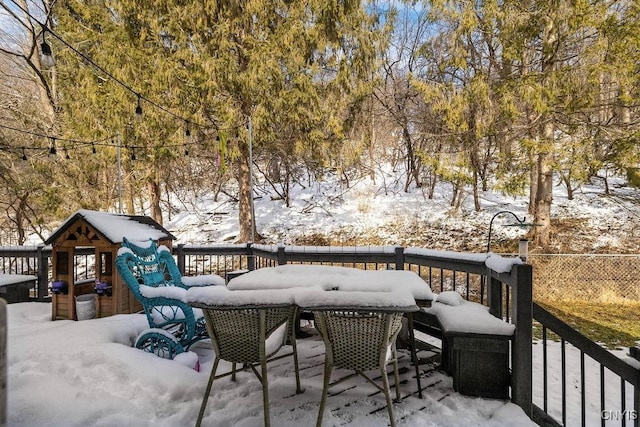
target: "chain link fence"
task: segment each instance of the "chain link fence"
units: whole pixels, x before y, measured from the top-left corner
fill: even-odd
[[[608,302],[640,301],[640,255],[616,255],[566,254],[562,255],[548,254],[529,254],[528,260],[533,266],[533,286],[534,300],[544,301],[577,300]]]

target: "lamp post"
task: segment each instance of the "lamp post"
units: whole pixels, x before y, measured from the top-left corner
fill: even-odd
[[[254,199],[253,188],[254,184],[253,173],[253,137],[252,120],[250,115],[248,118],[248,128],[249,150],[249,163],[250,185],[250,200],[251,222],[251,243],[255,243],[255,231],[256,225],[255,220]]]
[[[489,228],[487,244],[487,250],[486,248],[487,253],[490,252],[491,237],[492,231],[492,226],[494,219],[503,214],[509,214],[513,216],[518,223],[517,225],[521,227],[531,226],[532,224],[525,223],[527,217],[523,217],[521,220],[515,213],[505,210],[497,213],[492,217],[490,221]]]

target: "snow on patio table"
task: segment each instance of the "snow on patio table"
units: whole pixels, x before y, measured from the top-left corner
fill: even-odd
[[[51,321],[51,305],[47,303],[23,303],[8,305],[8,426],[177,426],[194,425],[213,361],[213,351],[209,342],[200,342],[192,349],[200,357],[200,373],[177,362],[159,358],[131,347],[138,333],[149,326],[143,314],[129,314],[76,322],[67,320]],[[519,407],[509,402],[465,397],[453,392],[450,378],[433,370],[427,380],[431,384],[422,400],[410,395],[395,407],[398,425],[417,426],[456,426],[466,424],[480,426],[534,426]],[[298,341],[304,394],[295,395],[295,381],[289,361],[283,360],[269,365],[269,387],[272,425],[297,427],[315,424],[322,387],[324,349],[319,336]],[[249,372],[240,372],[236,384],[226,378],[215,381],[203,425],[228,426],[262,426],[262,396],[260,382]],[[384,400],[377,396],[367,397],[373,390],[365,382],[348,384],[359,384],[355,390],[346,390],[338,397],[328,397],[329,408],[350,402],[349,406],[334,412],[327,410],[324,426],[347,424],[353,426],[387,426],[388,418],[384,409],[369,416],[373,404],[381,406]],[[230,369],[225,363],[219,369]]]
[[[433,299],[433,295],[426,282],[413,272],[400,270],[362,270],[354,268],[334,266],[306,265],[283,265],[281,266],[258,269],[234,278],[228,284],[229,289],[236,290],[265,289],[279,289],[301,287],[307,287],[325,290],[391,292],[399,290],[410,292],[416,299],[429,300]]]

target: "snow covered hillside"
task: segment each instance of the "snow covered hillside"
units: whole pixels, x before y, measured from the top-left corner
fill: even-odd
[[[408,193],[403,192],[400,185],[396,190],[365,178],[348,188],[329,176],[326,181],[304,188],[298,185],[292,188],[291,206],[287,208],[283,200],[272,200],[268,193],[260,188],[262,196],[255,199],[256,225],[264,243],[339,245],[397,245],[478,252],[486,249],[490,221],[495,214],[504,210],[511,211],[521,219],[527,216],[528,196],[514,197],[488,192],[481,194],[482,211],[474,211],[472,195],[468,192],[457,213],[450,205],[452,189],[451,184],[438,183],[433,199],[428,199],[419,188],[412,187]],[[628,187],[624,178],[611,178],[610,183],[610,194],[606,195],[602,182],[591,183],[576,191],[573,200],[568,200],[565,188],[560,185],[555,186],[552,214],[554,253],[637,253],[640,249],[640,190]],[[238,234],[238,204],[228,200],[213,202],[211,198],[203,197],[186,206],[174,202],[175,211],[165,219],[164,226],[178,237],[178,243],[195,244],[234,242]],[[517,240],[526,234],[527,229],[511,226],[515,221],[512,215],[506,214],[495,218],[493,225],[491,250],[517,253]],[[532,222],[533,218],[527,217],[525,222]]]

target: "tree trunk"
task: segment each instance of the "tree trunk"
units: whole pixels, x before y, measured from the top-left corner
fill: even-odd
[[[550,222],[551,208],[553,196],[553,180],[552,157],[548,150],[544,149],[538,154],[537,165],[537,186],[536,199],[535,222],[537,226],[534,231],[536,244],[540,246],[544,249],[548,248],[550,244]],[[547,121],[544,125],[543,133],[544,135],[544,144],[549,145],[553,138],[554,127],[552,121]]]
[[[407,178],[405,183],[404,192],[408,192],[408,189],[412,179],[416,182],[416,187],[421,187],[421,183],[419,177],[419,173],[415,156],[413,145],[410,134],[407,128],[403,126],[403,140],[404,140],[407,152]]]
[[[252,195],[249,161],[249,147],[247,142],[243,141],[239,141],[239,146],[240,156],[238,160],[238,173],[239,195],[239,241],[245,243],[253,241],[255,228],[252,230]]]
[[[476,212],[479,212],[481,209],[478,187],[479,181],[477,172],[474,168],[473,173],[473,193],[474,207]]]
[[[538,144],[537,165],[537,182],[535,218],[534,241],[545,250],[550,246],[550,219],[553,194],[553,147],[555,127],[553,113],[547,113],[541,117],[542,121],[542,137]],[[557,68],[556,53],[556,46],[557,36],[555,32],[555,10],[552,10],[546,18],[542,38],[542,49],[543,59],[542,63],[543,85],[547,90],[545,100],[549,105],[553,103],[550,92],[552,87],[551,78]]]
[[[152,218],[161,225],[163,224],[162,211],[160,206],[161,194],[160,185],[157,180],[152,177],[150,177],[148,181],[147,186],[149,194],[150,204],[150,213]]]
[[[25,218],[25,213],[27,209],[27,201],[29,196],[28,192],[19,197],[19,202],[18,207],[16,210],[16,222],[18,237],[18,245],[23,245],[26,240],[26,231],[24,226]]]

